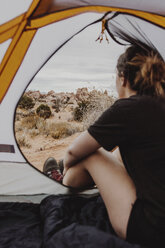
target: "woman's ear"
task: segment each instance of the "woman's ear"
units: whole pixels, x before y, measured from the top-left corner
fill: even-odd
[[[127,81],[125,77],[123,76],[121,76],[120,79],[120,84],[122,87],[126,87],[127,83]]]
[[[128,82],[126,78],[124,76],[123,78],[123,85],[121,86],[126,87],[128,83]]]

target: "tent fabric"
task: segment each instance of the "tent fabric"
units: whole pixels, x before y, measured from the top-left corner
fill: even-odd
[[[23,195],[40,194],[41,192],[44,194],[52,194],[56,193],[59,194],[63,194],[68,192],[68,189],[60,184],[52,180],[51,180],[43,174],[38,172],[33,168],[26,163],[24,163],[0,162],[0,195]]]
[[[99,248],[142,248],[142,246],[135,244],[131,244],[121,239],[115,235],[108,218],[107,212],[103,202],[99,195],[89,197],[73,195],[72,197],[64,195],[62,196],[47,196],[40,204],[24,203],[0,203],[0,212],[1,216],[0,229],[0,243],[1,248],[18,248],[23,246],[25,248],[70,248],[84,247]]]
[[[1,194],[11,194],[21,193],[30,194],[50,193],[54,190],[58,192],[58,187],[53,188],[53,182],[49,183],[50,179],[43,179],[44,177],[27,163],[26,159],[20,150],[15,137],[13,125],[15,116],[16,107],[20,98],[33,78],[36,74],[48,60],[49,58],[65,45],[68,41],[82,30],[92,24],[106,19],[107,29],[117,40],[126,41],[135,43],[138,42],[146,44],[155,48],[159,51],[164,58],[163,44],[165,21],[165,2],[160,0],[156,1],[140,0],[90,0],[86,1],[80,0],[29,0],[25,1],[17,0],[15,5],[15,1],[10,1],[10,8],[6,8],[6,2],[2,1],[0,4],[1,17],[0,34],[0,111],[1,118],[0,131],[0,168],[4,171],[2,179],[2,173],[0,173],[0,186],[2,186]],[[110,12],[116,13],[115,18],[108,19]],[[29,181],[25,179],[27,175],[28,179],[32,173],[33,175]],[[20,176],[16,178],[20,168]],[[12,153],[9,148],[12,147]],[[32,186],[30,185],[33,180]],[[14,166],[8,166],[9,164]]]
[[[0,195],[19,196],[23,195],[26,196],[44,194],[46,195],[51,194],[71,194],[70,189],[53,180],[44,175],[43,173],[39,172],[27,163],[22,163],[4,162],[0,162]],[[92,189],[90,190],[85,190],[80,193],[82,194],[94,194],[99,191],[96,189]]]
[[[24,0],[26,1],[19,0],[9,1],[11,0],[7,0],[2,3],[1,1],[0,16],[0,25],[1,25],[8,22],[9,21],[23,14],[28,10],[30,6],[33,1],[34,0]]]
[[[165,61],[165,56],[164,41],[163,36],[164,38],[164,31],[165,31],[163,27],[156,27],[151,23],[139,18],[134,16],[118,14],[118,15],[113,18],[108,19],[108,15],[106,16],[107,22],[107,28],[109,32],[115,36],[118,41],[119,39],[121,43],[127,42],[127,44],[132,43],[132,44],[136,44],[141,46],[145,46],[145,45],[159,52]]]
[[[48,194],[43,194],[27,195],[0,195],[0,204],[4,202],[7,203],[12,203],[10,202],[14,203],[16,202],[19,203],[32,203],[37,204],[41,203],[41,201],[45,198],[50,195],[50,193]]]
[[[75,8],[89,6],[101,6],[114,7],[126,9],[138,10],[150,12],[159,14],[164,15],[165,13],[164,8],[165,10],[165,4],[160,0],[156,2],[152,0],[149,5],[147,0],[137,1],[126,0],[122,1],[118,0],[113,0],[109,1],[105,0],[100,1],[98,0],[90,0],[86,1],[78,0],[44,0],[40,1],[36,9],[33,14],[34,17],[43,15],[45,12],[48,13],[52,13],[52,12]]]

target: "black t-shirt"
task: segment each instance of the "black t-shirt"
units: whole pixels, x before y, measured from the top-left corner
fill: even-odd
[[[144,205],[144,211],[148,219],[155,225],[160,227],[161,226],[165,227],[165,99],[146,96],[140,96],[136,95],[128,98],[118,100],[108,109],[107,109],[95,123],[89,127],[88,131],[98,142],[102,147],[109,151],[118,146],[120,150],[122,158],[126,168],[136,187],[137,193],[137,197],[143,201]]]

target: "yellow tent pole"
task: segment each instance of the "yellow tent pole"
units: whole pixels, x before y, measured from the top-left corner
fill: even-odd
[[[1,25],[0,26],[0,35],[4,32],[5,32],[10,29],[14,27],[15,26],[16,26],[21,23],[22,20],[24,16],[24,14],[23,14],[19,16],[18,16],[15,18]]]
[[[2,71],[6,64],[6,63],[11,55],[18,41],[22,34],[23,30],[24,29],[26,25],[26,21],[24,21],[20,24],[19,28],[16,29],[18,29],[14,36],[10,45],[6,52],[6,53],[0,65],[0,76],[2,72]]]
[[[21,64],[23,59],[36,32],[36,30],[31,30],[29,31],[23,32],[23,33],[15,46],[10,56],[10,59],[7,60],[0,77],[0,102],[2,101],[18,69]]]
[[[163,16],[158,15],[136,10],[126,9],[110,7],[98,6],[86,6],[88,7],[83,7],[75,8],[57,12],[36,18],[35,19],[31,19],[30,26],[27,26],[27,29],[41,28],[42,27],[61,20],[77,15],[82,13],[89,12],[106,13],[104,12],[112,11],[124,13],[133,15],[141,18],[151,22],[155,24],[160,26],[165,27],[165,17]]]
[[[33,0],[33,1],[25,15],[25,19],[26,19],[30,16],[37,6],[39,4],[40,0]]]
[[[2,43],[9,39],[13,37],[18,27],[16,26],[12,27],[9,31],[8,29],[7,31],[2,33],[1,35],[0,33],[0,43]]]
[[[27,19],[32,13],[35,9],[40,1],[41,0],[33,0],[32,4],[31,5],[26,13],[0,26],[0,31],[3,35],[2,36],[1,41],[4,41],[13,36],[12,42],[10,44],[0,65],[0,102],[1,102],[7,91],[19,67],[20,66],[28,48],[36,32],[36,30],[34,30],[26,31],[25,28],[27,24]],[[16,26],[15,28],[13,27]]]
[[[22,21],[27,19],[32,13],[37,6],[40,0],[34,0],[26,13],[24,13],[19,16],[18,16],[15,18],[1,25],[0,26],[0,43],[4,42],[5,41],[10,38],[12,38],[18,28],[18,27]]]

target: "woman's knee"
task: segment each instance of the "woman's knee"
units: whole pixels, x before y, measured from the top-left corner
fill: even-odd
[[[84,163],[80,162],[80,163],[68,169],[63,179],[63,183],[65,186],[69,186],[75,188],[80,188],[84,186],[92,185],[93,183],[93,181],[90,175],[86,169],[84,165]]]
[[[103,165],[112,167],[117,166],[122,167],[125,171],[125,167],[123,163],[123,162],[116,158],[116,156],[114,156],[114,154],[102,148],[101,148],[96,151],[96,152],[91,155],[86,159],[83,161],[84,167],[87,171],[88,170],[93,166],[103,166],[101,167],[105,166]]]
[[[96,165],[96,163],[101,165],[100,166],[102,165],[101,161],[103,156],[102,150],[100,149],[98,149],[98,150],[94,152],[94,153],[90,155],[82,161],[82,165],[85,170],[89,171],[89,170],[91,167]]]

